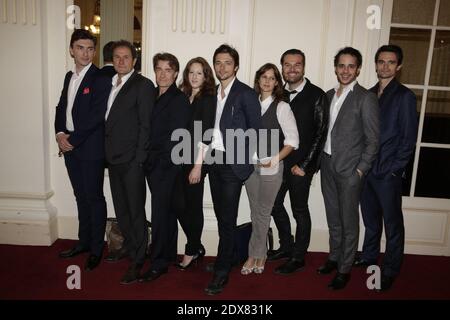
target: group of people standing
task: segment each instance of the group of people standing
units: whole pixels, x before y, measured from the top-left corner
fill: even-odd
[[[198,57],[190,60],[183,71],[180,85],[176,84],[180,69],[178,59],[170,53],[159,53],[152,57],[157,86],[134,70],[137,54],[133,45],[125,40],[109,43],[104,49],[105,66],[100,71],[92,62],[95,52],[96,39],[86,30],[75,30],[70,41],[70,51],[75,63],[74,70],[67,73],[55,118],[56,141],[64,158],[77,203],[79,223],[78,245],[59,254],[65,259],[89,251],[85,269],[92,270],[98,266],[102,258],[106,220],[106,204],[103,192],[104,166],[108,167],[114,208],[124,240],[124,248],[105,257],[112,262],[129,256],[131,262],[120,282],[124,284],[151,281],[168,272],[169,266],[175,263],[180,270],[185,270],[206,254],[202,244],[204,179],[208,173],[214,209],[218,223],[219,243],[212,279],[204,290],[209,296],[222,292],[228,281],[230,271],[236,263],[235,232],[241,189],[245,185],[251,209],[252,233],[249,244],[249,257],[240,270],[242,275],[263,273],[266,260],[288,259],[274,271],[279,274],[289,274],[303,269],[311,235],[311,220],[308,204],[309,191],[313,175],[321,168],[321,181],[330,235],[330,252],[327,262],[317,270],[321,274],[337,273],[328,286],[333,289],[343,289],[349,280],[352,264],[366,266],[377,262],[384,218],[387,244],[383,265],[382,290],[388,289],[399,272],[404,248],[404,231],[401,207],[401,176],[415,145],[417,124],[414,94],[394,79],[402,64],[402,49],[392,45],[380,47],[374,60],[380,82],[369,91],[356,82],[362,63],[361,53],[348,46],[338,52],[334,62],[338,85],[326,93],[305,78],[305,54],[297,49],[287,50],[281,58],[282,73],[275,64],[267,63],[256,71],[253,89],[238,80],[239,53],[229,45],[223,44],[214,51],[212,68],[204,58]],[[146,181],[151,193],[151,237],[150,268],[143,272],[149,238],[145,211]],[[267,252],[266,241],[272,215],[280,235],[280,249]],[[191,138],[180,156],[184,162],[174,161],[174,149],[180,142],[172,136],[178,130],[186,130]],[[362,256],[355,259],[358,244],[360,199],[366,233]],[[177,263],[177,219],[187,237],[184,257]],[[291,223],[283,203],[288,190],[296,226],[295,239],[291,234]],[[220,83],[216,87],[213,71]]]

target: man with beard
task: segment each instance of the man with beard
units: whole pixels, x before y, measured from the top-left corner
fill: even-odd
[[[299,148],[291,152],[285,161],[285,169],[283,182],[277,196],[272,212],[273,217],[278,230],[280,241],[280,249],[268,252],[268,260],[277,260],[283,258],[289,258],[286,262],[275,269],[275,273],[286,275],[302,269],[305,264],[305,256],[310,242],[311,226],[311,221],[308,203],[309,194],[312,177],[317,170],[317,159],[323,147],[328,120],[328,103],[324,91],[311,83],[308,79],[304,78],[305,70],[305,54],[299,49],[290,49],[281,55],[282,74],[286,83],[284,92],[286,100],[290,105],[295,117],[299,134]],[[291,226],[289,217],[283,203],[288,190],[290,198],[292,212],[297,224],[294,240],[291,234]]]

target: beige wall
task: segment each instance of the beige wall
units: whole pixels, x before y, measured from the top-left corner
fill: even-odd
[[[71,66],[67,51],[69,30],[65,29],[66,5],[71,1],[43,0],[36,1],[37,23],[24,25],[0,21],[0,37],[11,45],[2,47],[0,62],[8,77],[0,78],[2,101],[0,112],[0,139],[2,150],[0,161],[0,243],[50,244],[56,237],[76,239],[77,229],[76,206],[62,158],[58,158],[53,129],[54,107],[58,100],[65,71]],[[279,65],[279,57],[283,51],[294,47],[302,49],[306,54],[306,77],[326,91],[336,83],[331,60],[338,49],[350,44],[362,52],[364,60],[360,83],[365,86],[372,85],[376,80],[371,59],[379,45],[388,41],[388,29],[368,30],[366,26],[367,8],[370,4],[378,4],[383,10],[383,26],[390,20],[392,0],[323,0],[319,1],[299,0],[172,0],[144,0],[143,17],[143,73],[155,80],[150,59],[156,52],[168,51],[178,56],[182,69],[187,61],[194,56],[204,56],[210,63],[215,47],[225,42],[235,46],[240,53],[241,63],[238,77],[251,86],[254,73],[259,66],[269,61]],[[450,255],[450,246],[448,237],[450,208],[449,200],[435,201],[404,198],[407,245],[407,252],[413,253]],[[310,201],[313,229],[310,249],[316,251],[328,251],[328,236],[323,201],[320,189],[320,178],[315,176],[311,190]],[[206,184],[205,205],[205,230],[203,238],[209,254],[215,254],[217,245],[217,227],[208,186]],[[246,194],[242,193],[238,222],[249,222],[249,209]],[[109,217],[114,215],[107,176],[105,186]],[[184,249],[184,236],[180,230],[179,251]],[[150,220],[150,193],[146,208]],[[203,11],[202,3],[208,4]]]

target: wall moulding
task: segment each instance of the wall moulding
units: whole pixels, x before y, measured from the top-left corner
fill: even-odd
[[[40,200],[47,200],[51,198],[54,194],[53,190],[48,192],[46,193],[36,193],[16,192],[0,192],[0,199],[22,199],[29,200],[27,199]]]
[[[6,24],[19,25],[19,24],[24,26],[29,24],[34,26],[37,25],[37,5],[36,0],[0,0],[1,3],[0,8],[1,12],[0,14],[2,23]]]
[[[215,34],[217,33],[224,34],[226,30],[227,14],[227,0],[171,0],[171,26],[172,32],[179,32],[177,31],[196,33],[199,31],[202,33],[206,33],[208,29],[211,34]],[[190,28],[187,27],[190,23]],[[209,23],[209,29],[207,27]]]

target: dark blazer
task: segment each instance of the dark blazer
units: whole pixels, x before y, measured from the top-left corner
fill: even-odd
[[[380,145],[378,155],[374,162],[371,170],[372,174],[378,177],[382,177],[393,174],[401,176],[413,152],[416,143],[418,123],[416,107],[416,98],[413,92],[395,79],[393,79],[386,87],[379,99],[380,117]],[[378,93],[379,84],[377,84],[369,90],[376,94]]]
[[[256,152],[257,143],[250,145],[249,140],[245,138],[244,149],[240,148],[240,144],[243,139],[234,138],[234,152],[229,152],[232,150],[227,150],[227,144],[226,129],[242,129],[244,132],[249,129],[259,130],[261,127],[261,107],[256,92],[248,86],[240,81],[236,78],[231,88],[227,99],[224,108],[220,121],[220,127],[226,152],[227,162],[231,163],[231,167],[234,174],[242,180],[246,180],[253,171],[254,167],[251,160],[252,155]],[[238,164],[239,154],[241,154],[245,151],[245,164]]]
[[[134,159],[139,163],[145,163],[148,154],[150,127],[150,119],[154,104],[156,92],[153,82],[134,71],[134,72],[123,86],[117,95],[112,105],[106,122],[105,139],[105,149],[106,159],[109,164],[119,164],[128,162]]]
[[[83,79],[76,94],[72,111],[72,115],[75,131],[70,133],[69,141],[74,147],[72,153],[82,160],[96,160],[104,158],[104,120],[108,98],[111,87],[111,79],[103,76],[98,75],[98,68],[92,64]],[[59,102],[56,108],[55,123],[55,133],[62,132],[69,133],[66,127],[66,115],[68,88],[72,74],[72,70],[66,74],[63,88]]]
[[[208,146],[210,144],[213,136],[205,135],[206,131],[214,128],[214,124],[217,104],[217,97],[212,95],[203,95],[194,99],[190,106],[192,114],[188,129],[192,139],[192,144],[191,161],[192,165],[195,162],[197,154],[196,150],[198,150],[198,143],[201,142]],[[199,132],[195,132],[195,122],[201,122],[201,126],[202,130]],[[199,134],[201,133],[201,137]]]
[[[171,157],[172,148],[180,141],[171,141],[172,132],[177,129],[187,129],[192,116],[192,112],[189,101],[185,94],[176,87],[175,83],[168,88],[166,92],[157,98],[151,118],[150,132],[149,153],[149,157],[147,165],[150,170],[157,161],[163,164],[163,166],[170,166],[172,162]]]
[[[352,91],[349,92],[340,109],[331,132],[332,165],[337,174],[348,177],[355,173],[357,168],[366,175],[377,155],[379,140],[379,111],[377,97],[371,92],[356,83]],[[336,90],[332,89],[327,92],[328,100],[332,102]]]
[[[318,170],[317,160],[322,150],[327,135],[329,112],[329,103],[324,91],[318,87],[312,84],[309,80],[305,78],[306,84],[302,91],[296,95],[290,103],[288,90],[284,90],[285,99],[290,105],[296,120],[299,136],[299,148],[291,152],[285,160],[286,165],[284,169],[289,170],[296,164],[306,172],[314,172]]]
[[[113,66],[109,65],[103,67],[99,70],[99,74],[103,75],[104,76],[112,78],[117,72],[116,71]]]

